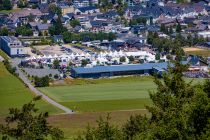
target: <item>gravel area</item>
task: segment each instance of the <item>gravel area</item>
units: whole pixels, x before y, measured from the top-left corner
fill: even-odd
[[[24,68],[24,69],[26,72],[28,74],[32,76],[32,75],[35,76],[41,77],[46,76],[50,74],[52,74],[53,77],[55,74],[59,74],[59,71],[56,69],[38,69],[28,68]]]

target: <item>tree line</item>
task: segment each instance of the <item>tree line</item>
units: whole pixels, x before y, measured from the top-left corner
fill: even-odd
[[[71,43],[73,41],[91,41],[98,40],[102,41],[103,40],[107,40],[112,41],[112,40],[116,39],[116,35],[115,34],[110,32],[110,33],[99,32],[99,33],[86,32],[82,33],[78,33],[64,32],[63,34],[63,38],[65,43]]]
[[[182,34],[177,34],[175,38],[161,38],[159,37],[157,32],[154,33],[150,32],[149,31],[147,38],[147,43],[151,45],[155,48],[157,48],[158,52],[165,52],[167,54],[175,54],[177,47],[186,46],[191,46],[204,43],[208,41],[208,39],[205,39],[201,37],[199,37],[195,34],[193,35],[189,34],[186,38],[181,35]]]

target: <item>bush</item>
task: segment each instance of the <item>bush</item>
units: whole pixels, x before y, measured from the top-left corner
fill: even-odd
[[[14,72],[16,72],[16,68],[11,66],[8,60],[4,60],[4,64],[7,70],[12,74],[16,76],[18,75]]]
[[[40,78],[36,76],[35,78],[34,76],[34,81],[35,87],[45,87],[49,86],[49,80],[50,80],[48,76],[42,77]]]
[[[59,77],[58,73],[57,75],[56,73],[54,76],[55,79],[58,79]]]

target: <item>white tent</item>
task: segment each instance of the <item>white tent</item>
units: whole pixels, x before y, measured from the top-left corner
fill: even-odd
[[[121,49],[118,53],[120,57],[121,56],[125,56],[124,55],[122,51]]]
[[[34,56],[32,56],[31,59],[34,60],[37,58]]]
[[[86,57],[90,57],[91,55],[88,53],[85,54]]]
[[[72,53],[71,55],[70,53],[70,57],[74,59],[75,57],[76,56]]]
[[[78,53],[77,52],[75,56],[77,56],[77,57],[81,55]]]
[[[41,59],[46,59],[48,57],[45,55],[41,57],[43,58]]]
[[[42,57],[40,55],[36,58],[38,59],[41,59]]]
[[[86,55],[83,53],[81,53],[80,56],[82,56],[82,57]]]
[[[51,59],[52,57],[50,54],[47,58]]]
[[[53,57],[55,58],[58,58],[58,55],[56,54],[55,53]]]

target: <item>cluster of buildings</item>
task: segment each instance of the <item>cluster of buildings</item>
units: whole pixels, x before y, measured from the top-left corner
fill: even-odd
[[[72,69],[72,77],[90,77],[93,73],[92,77],[96,77],[136,74],[159,72],[166,70],[166,63],[156,63],[156,53],[140,51],[143,47],[152,48],[151,44],[148,44],[147,36],[150,32],[157,33],[160,38],[171,38],[176,36],[176,28],[178,24],[181,26],[180,34],[185,37],[190,34],[196,35],[199,37],[210,39],[210,15],[210,1],[206,0],[195,3],[189,3],[179,4],[174,0],[165,1],[163,0],[124,0],[122,1],[128,5],[124,10],[122,15],[113,7],[117,6],[114,4],[112,9],[103,12],[99,9],[100,5],[100,1],[96,0],[74,0],[71,2],[67,1],[29,0],[29,3],[38,5],[35,9],[29,8],[25,8],[13,13],[7,14],[0,14],[0,29],[6,28],[11,32],[15,33],[18,26],[26,25],[33,33],[28,39],[30,42],[30,38],[49,37],[56,43],[61,42],[65,44],[65,42],[62,35],[50,36],[49,28],[54,25],[54,24],[58,18],[58,14],[52,12],[51,7],[53,5],[61,9],[61,22],[63,25],[69,32],[77,34],[84,32],[90,32],[94,33],[103,32],[108,33],[112,32],[116,35],[116,39],[111,41],[107,40],[82,41],[78,42],[84,46],[99,48],[103,52],[90,54],[88,53],[81,54],[75,53],[50,56],[43,55],[38,57],[32,56],[26,59],[27,62],[40,62],[48,64],[52,63],[54,59],[58,59],[62,62],[66,62],[73,61],[76,67]],[[21,41],[22,36],[0,36],[0,48],[12,57],[21,56],[26,56],[27,53]],[[129,65],[128,56],[132,56],[136,59],[144,60],[144,64]],[[83,59],[89,60],[90,68],[79,67]],[[107,66],[117,62],[119,65],[121,56],[126,58],[124,65],[112,66]],[[80,23],[74,27],[70,24],[72,20],[76,20]],[[168,34],[162,31],[161,26],[168,30],[169,28],[172,30]],[[160,58],[167,62],[166,56],[162,55]]]
[[[13,32],[18,25],[26,24],[30,26],[33,31],[33,36],[48,35],[48,29],[55,21],[58,16],[59,15],[51,13],[50,6],[52,3],[61,9],[62,15],[62,24],[67,27],[69,31],[78,32],[97,32],[101,31],[106,32],[115,32],[117,33],[126,31],[125,27],[130,27],[129,31],[141,34],[146,31],[159,31],[161,23],[167,26],[172,26],[177,24],[177,21],[183,25],[193,24],[193,27],[187,28],[186,31],[189,32],[203,31],[208,29],[210,7],[207,1],[202,1],[198,3],[188,4],[178,4],[171,1],[166,2],[162,0],[146,0],[138,1],[132,0],[126,1],[129,5],[124,11],[123,17],[128,21],[136,19],[140,17],[146,19],[146,25],[144,24],[136,26],[131,26],[127,25],[124,21],[120,21],[120,16],[118,12],[114,9],[110,10],[106,12],[101,12],[99,8],[97,8],[98,0],[75,0],[71,3],[66,2],[68,1],[56,2],[40,1],[33,0],[34,4],[37,2],[38,7],[35,9],[26,8],[8,15],[2,14],[0,16],[2,20],[0,26],[8,27],[7,28]],[[70,27],[69,22],[75,19],[80,22],[80,25],[72,28]]]

